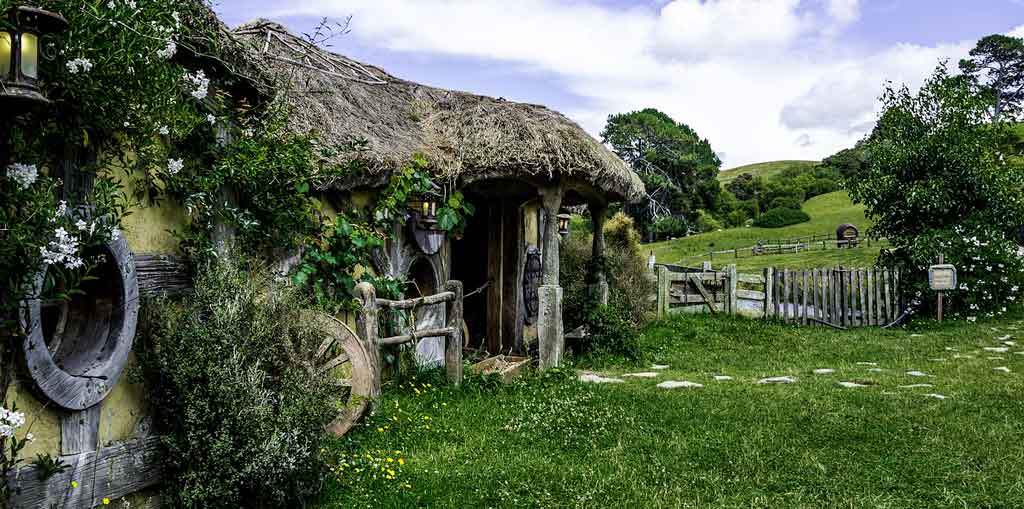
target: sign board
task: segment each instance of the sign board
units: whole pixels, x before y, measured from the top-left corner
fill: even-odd
[[[929,268],[929,284],[931,289],[935,291],[942,291],[955,290],[957,287],[957,271],[955,266],[947,264],[942,264],[938,265],[934,265]]]

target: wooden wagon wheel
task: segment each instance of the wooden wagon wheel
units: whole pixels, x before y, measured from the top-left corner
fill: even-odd
[[[303,317],[315,325],[317,330],[321,331],[327,335],[317,348],[302,352],[296,350],[293,345],[289,344],[289,353],[295,362],[302,366],[315,378],[328,377],[339,392],[338,414],[325,428],[336,436],[341,436],[348,432],[364,415],[372,401],[373,365],[367,352],[355,332],[343,322],[332,316],[321,312],[309,312]]]

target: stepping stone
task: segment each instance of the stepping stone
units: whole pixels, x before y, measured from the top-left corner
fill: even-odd
[[[714,379],[717,381],[726,381],[733,380],[733,376],[721,375],[714,375]]]
[[[1013,335],[1007,335],[997,338],[998,341],[1005,341],[1009,340],[1013,338]]]
[[[586,373],[579,376],[579,381],[587,383],[596,383],[600,384],[609,383],[624,383],[625,381],[621,379],[617,378],[613,378],[603,377],[597,374],[590,373]]]
[[[927,394],[924,394],[925,397],[928,397],[942,400],[947,399],[947,396],[935,393],[931,393]]]
[[[1015,355],[1024,355],[1024,351],[1019,351],[1021,352],[1014,352]]]
[[[906,375],[914,377],[927,377],[932,376],[920,371],[912,370],[914,371],[910,371],[906,372]]]
[[[1009,348],[1005,347],[986,347],[982,349],[989,352],[998,353],[1005,353],[1009,351]]]
[[[873,372],[879,373],[877,372],[883,372],[884,370],[880,368],[870,368],[866,371]]]
[[[912,338],[914,338],[925,337],[921,334],[911,334],[910,337]]]
[[[945,347],[945,350],[950,351],[959,351],[958,348],[952,347]]]
[[[997,367],[992,369],[995,371],[997,371],[1005,373],[1011,373],[1011,372],[1010,368],[1004,366],[1002,367]]]
[[[665,370],[671,368],[669,367],[671,366],[667,365],[653,364],[650,369],[657,370]]]
[[[921,388],[929,388],[934,387],[934,385],[925,383],[921,383],[923,384],[914,384],[898,386],[898,388],[904,389]]]
[[[646,378],[655,378],[660,375],[655,372],[642,372],[638,373],[629,373],[621,375],[623,377]]]
[[[947,360],[944,358],[930,358],[929,361],[934,362],[944,362]]]
[[[1002,344],[1009,346],[1015,346],[1018,344],[1014,341],[1003,341]]]
[[[876,362],[858,362],[855,364],[859,365],[864,366],[878,366],[878,363]]]
[[[822,375],[835,373],[835,370],[830,368],[821,368],[817,369],[814,369],[813,372],[815,374]]]
[[[854,382],[844,381],[840,381],[839,385],[846,388],[868,387],[868,385],[858,383]]]
[[[689,388],[703,388],[704,386],[698,383],[687,381],[666,381],[658,384],[657,385],[658,388],[666,389]]]
[[[1005,357],[997,356],[991,356],[986,358],[988,359],[986,360],[1005,360]]]
[[[955,359],[973,359],[974,357],[973,355],[961,354],[957,354],[952,357]]]
[[[770,377],[761,379],[756,382],[756,384],[789,384],[796,383],[797,379],[791,376],[780,376],[778,377]]]

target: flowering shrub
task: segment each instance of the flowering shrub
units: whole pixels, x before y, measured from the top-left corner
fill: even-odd
[[[951,311],[970,317],[1001,313],[1020,300],[1020,290],[1024,283],[1024,269],[1013,241],[1024,217],[1024,166],[1010,163],[1017,150],[1009,142],[1007,126],[988,119],[988,98],[959,76],[950,76],[942,65],[915,95],[906,88],[888,88],[882,97],[884,111],[865,145],[869,164],[844,182],[855,202],[865,204],[867,216],[876,221],[869,234],[888,239],[895,249],[880,261],[902,269],[905,297],[923,307],[935,302],[927,288],[926,270],[941,254],[959,269],[960,289],[948,293]]]
[[[15,467],[23,461],[19,457],[22,449],[35,438],[28,432],[22,440],[15,436],[15,431],[25,424],[25,414],[18,411],[16,405],[12,405],[10,410],[0,407],[0,474],[6,479],[12,472]],[[10,496],[10,487],[5,482],[0,484],[0,501],[6,502]]]

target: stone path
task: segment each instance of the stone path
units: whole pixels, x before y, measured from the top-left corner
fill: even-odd
[[[641,372],[637,373],[627,373],[622,375],[622,377],[643,378],[656,378],[660,374],[655,372]]]
[[[797,379],[793,377],[789,376],[781,376],[775,377],[764,378],[757,381],[756,384],[764,385],[769,384],[789,384],[796,383]]]
[[[658,388],[666,389],[689,388],[702,388],[705,386],[698,383],[687,381],[666,381],[658,384],[657,385]]]

